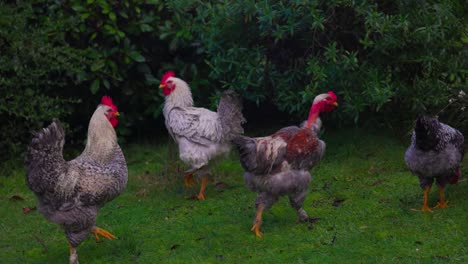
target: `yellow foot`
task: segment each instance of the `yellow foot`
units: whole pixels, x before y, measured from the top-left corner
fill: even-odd
[[[99,236],[101,236],[107,239],[111,240],[116,238],[117,237],[113,235],[107,231],[101,228],[97,227],[95,227],[91,232],[93,233],[96,239],[96,241],[99,241]]]
[[[433,209],[436,208],[446,208],[448,205],[448,201],[439,201],[435,207],[433,207]]]
[[[251,231],[255,232],[256,236],[258,237],[262,237],[263,235],[263,234],[260,230],[260,224],[258,223],[256,223],[252,226]]]
[[[424,212],[432,212],[432,210],[427,206],[423,206],[421,210],[419,211]]]
[[[190,188],[191,187],[194,185],[193,174],[194,173],[186,173],[184,176],[184,184],[185,186]]]

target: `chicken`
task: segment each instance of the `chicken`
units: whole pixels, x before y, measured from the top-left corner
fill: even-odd
[[[85,148],[81,155],[70,161],[65,161],[62,154],[64,142],[64,131],[59,121],[55,120],[46,128],[35,134],[27,150],[25,162],[27,173],[26,178],[27,184],[37,197],[37,208],[47,219],[62,226],[70,246],[70,254],[69,263],[74,264],[78,263],[77,247],[91,232],[98,241],[100,236],[109,239],[116,238],[112,234],[96,226],[96,219],[99,208],[120,194],[126,187],[128,174],[126,162],[122,151],[117,142],[117,138],[114,128],[118,122],[116,117],[120,114],[110,98],[105,96],[91,118],[89,125],[87,143]]]
[[[444,189],[447,183],[453,184],[457,183],[461,175],[460,165],[464,155],[464,137],[461,132],[445,124],[440,122],[435,118],[424,116],[420,116],[417,120],[411,139],[411,144],[407,150],[404,157],[406,163],[412,173],[418,176],[420,185],[424,190],[424,196],[422,212],[431,212],[432,210],[428,206],[428,195],[435,178],[439,191],[440,199],[436,206],[442,208],[446,207],[448,202],[445,200]]]
[[[268,209],[277,201],[280,196],[288,195],[290,204],[296,211],[300,221],[306,221],[310,218],[302,207],[311,178],[309,170],[321,160],[325,151],[325,143],[316,136],[320,126],[319,113],[331,111],[337,104],[337,97],[332,91],[317,96],[314,100],[308,119],[302,127],[292,126],[284,128],[270,136],[264,137],[252,138],[241,136],[233,140],[239,151],[241,163],[245,171],[244,178],[247,186],[250,190],[258,193],[255,204],[257,210],[252,230],[258,238],[263,235],[260,229],[263,211]]]
[[[165,102],[163,110],[166,127],[169,133],[179,146],[179,158],[190,167],[184,174],[184,183],[187,188],[193,185],[193,176],[203,176],[199,194],[194,197],[199,200],[205,200],[205,190],[207,185],[208,179],[211,174],[211,165],[213,160],[226,154],[230,151],[232,139],[243,133],[242,123],[244,122],[244,118],[242,114],[242,106],[240,98],[232,90],[228,90],[223,93],[218,106],[217,113],[204,108],[194,107],[190,89],[186,82],[176,77],[173,72],[166,72],[161,80],[160,86],[165,96]]]

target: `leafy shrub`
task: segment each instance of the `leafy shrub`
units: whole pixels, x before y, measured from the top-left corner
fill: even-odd
[[[468,39],[464,19],[467,7],[459,1],[360,1],[338,0],[322,1],[242,0],[235,1],[161,0],[69,0],[65,1],[39,0],[0,4],[0,127],[1,147],[7,152],[24,150],[24,144],[29,138],[27,131],[41,127],[53,117],[66,119],[83,139],[90,115],[102,94],[112,95],[123,115],[117,132],[129,138],[139,137],[163,128],[160,118],[163,99],[157,86],[163,71],[171,69],[190,84],[197,104],[202,106],[213,105],[223,89],[234,88],[249,101],[259,105],[273,105],[292,116],[304,118],[315,95],[330,90],[338,92],[340,109],[324,117],[340,124],[379,124],[385,126],[409,127],[419,113],[438,114],[442,120],[467,130],[467,121],[463,109],[466,99],[457,95],[467,87],[466,64]]]
[[[362,114],[368,120],[389,125],[413,119],[415,115],[425,112],[434,114],[445,105],[452,94],[466,87],[466,70],[462,69],[466,57],[466,32],[463,22],[464,8],[459,1],[445,1],[441,3],[430,1],[345,1],[341,0],[325,1],[213,1],[203,2],[186,0],[167,3],[173,10],[186,19],[179,27],[190,29],[191,39],[200,43],[210,69],[209,77],[223,86],[237,89],[243,93],[244,97],[259,104],[268,101],[273,102],[281,109],[295,115],[304,116],[313,97],[318,93],[330,90],[338,92],[343,107],[335,113],[336,120],[346,123],[350,121],[357,122]]]
[[[28,132],[42,126],[53,118],[60,118],[69,114],[74,109],[73,104],[79,100],[69,99],[70,92],[68,88],[76,82],[76,77],[84,70],[81,66],[84,62],[81,56],[63,42],[61,36],[52,33],[52,27],[44,24],[37,18],[30,5],[22,5],[14,7],[0,3],[0,121],[2,125],[0,131],[0,150],[1,148],[0,159],[4,160],[8,153],[12,154],[21,153],[25,143],[31,138]]]

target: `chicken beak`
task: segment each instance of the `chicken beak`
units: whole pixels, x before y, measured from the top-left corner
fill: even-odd
[[[335,102],[332,104],[336,107],[338,107],[338,103],[336,102]]]
[[[165,84],[160,84],[159,88],[161,88],[161,89],[165,87]]]
[[[117,117],[121,115],[120,114],[119,112],[115,112],[114,115],[115,116]]]

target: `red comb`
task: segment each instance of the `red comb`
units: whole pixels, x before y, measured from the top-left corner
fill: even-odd
[[[117,111],[117,108],[113,103],[112,99],[108,96],[103,96],[101,100],[101,104],[111,107],[114,111]]]
[[[109,106],[112,106],[113,104],[112,99],[108,96],[103,96],[101,100],[101,104]]]
[[[333,100],[334,101],[338,100],[337,99],[337,96],[336,95],[333,91],[329,91],[328,93]]]
[[[172,71],[167,71],[163,76],[161,80],[161,84],[162,84],[166,83],[167,79],[171,77],[174,77],[175,75],[176,74]]]

